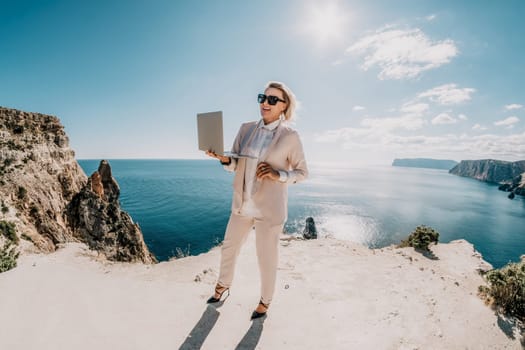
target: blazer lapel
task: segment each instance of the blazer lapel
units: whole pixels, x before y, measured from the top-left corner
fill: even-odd
[[[246,155],[246,148],[249,144],[255,133],[255,131],[257,127],[257,122],[254,122],[252,126],[251,125],[247,132],[241,141],[241,146],[239,151],[239,155]]]

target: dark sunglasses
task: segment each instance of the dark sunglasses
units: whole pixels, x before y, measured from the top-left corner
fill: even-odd
[[[258,94],[258,102],[261,104],[265,102],[267,100],[269,105],[275,105],[279,102],[281,102],[285,103],[287,102],[281,99],[276,96],[270,95],[268,96],[264,94]]]

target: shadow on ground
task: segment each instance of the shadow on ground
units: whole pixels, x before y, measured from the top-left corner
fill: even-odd
[[[208,305],[200,319],[194,327],[183,343],[178,350],[191,350],[200,349],[202,345],[216,323],[218,319],[220,314],[214,306]]]
[[[239,343],[234,350],[251,350],[255,349],[259,341],[262,334],[264,320],[265,320],[266,316],[261,317],[263,318],[256,319],[252,321],[252,325]]]
[[[224,304],[224,300],[213,305],[208,305],[201,317],[183,343],[179,348],[179,350],[193,350],[200,349],[213,328],[217,322],[220,315],[220,312],[216,309]],[[266,316],[261,317],[261,318],[253,320],[251,326],[235,348],[237,350],[254,350],[256,347],[262,335],[263,325]]]
[[[523,348],[525,349],[525,326],[515,318],[506,316],[500,313],[496,313],[497,317],[497,322],[498,326],[502,331],[508,338],[513,340],[517,338],[519,339]]]
[[[421,249],[417,248],[415,248],[415,251],[421,254],[425,257],[431,260],[439,260],[439,256],[438,258],[430,249],[428,250]]]

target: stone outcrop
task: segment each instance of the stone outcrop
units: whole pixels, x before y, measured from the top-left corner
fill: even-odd
[[[306,218],[306,223],[305,228],[303,232],[303,238],[308,239],[317,239],[318,236],[316,227],[314,219],[311,217]]]
[[[45,252],[54,251],[61,242],[82,241],[107,255],[109,259],[118,260],[152,262],[154,258],[145,246],[139,227],[133,224],[129,216],[121,211],[118,202],[118,186],[112,177],[109,167],[104,166],[101,173],[89,180],[74,158],[74,152],[69,146],[69,140],[58,118],[38,113],[32,113],[0,107],[0,220],[14,223],[26,247]],[[78,200],[79,195],[87,196],[88,192],[100,199],[100,202],[93,201],[94,205],[109,207],[106,217],[95,210],[88,210],[85,203]],[[93,221],[100,225],[82,227],[82,222],[89,223]],[[84,207],[74,209],[73,199]],[[82,213],[84,222],[75,217],[75,213]],[[122,233],[125,228],[129,233]],[[110,240],[115,235],[115,241]],[[99,237],[105,237],[101,242]],[[87,192],[86,186],[90,186]],[[107,222],[103,221],[112,218]]]
[[[86,184],[79,193],[75,195],[67,207],[67,214],[74,236],[86,243],[92,248],[104,253],[110,260],[125,261],[141,261],[149,263],[157,262],[155,258],[147,249],[139,226],[135,224],[129,215],[120,209],[119,200],[120,189],[112,175],[109,163],[103,159],[100,164],[98,170],[91,175]]]
[[[414,158],[412,159],[394,159],[392,166],[405,167],[427,168],[436,169],[450,170],[459,163],[453,160],[445,160],[425,158]]]
[[[515,178],[525,172],[525,160],[513,162],[489,159],[484,160],[463,160],[456,166],[449,171],[449,173],[465,177],[469,177],[487,182],[496,183],[510,182]]]
[[[524,173],[520,175],[515,178],[509,183],[504,183],[499,186],[498,189],[502,191],[509,192],[510,192],[508,196],[511,200],[512,199],[517,195],[525,196],[525,171]]]

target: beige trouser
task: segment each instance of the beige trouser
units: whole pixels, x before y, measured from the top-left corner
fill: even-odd
[[[256,240],[256,248],[260,274],[261,284],[261,299],[264,304],[270,304],[275,288],[278,259],[278,247],[280,235],[282,233],[283,225],[271,225],[266,220],[245,216],[237,215],[232,213],[227,226],[221,252],[221,257],[220,272],[218,282],[221,286],[230,287],[233,280],[236,261],[242,245],[245,241],[250,230],[255,226]]]

